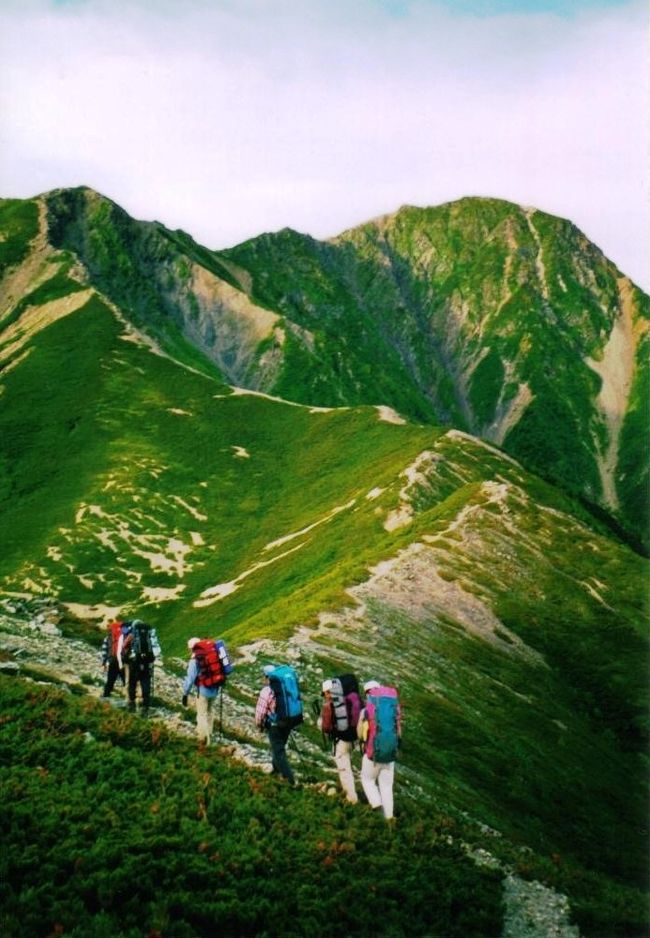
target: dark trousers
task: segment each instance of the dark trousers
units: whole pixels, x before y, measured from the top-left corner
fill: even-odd
[[[271,724],[268,728],[268,732],[272,756],[272,764],[274,772],[278,773],[285,777],[292,786],[294,783],[294,776],[286,754],[286,747],[291,730],[289,727],[284,727]]]
[[[109,659],[105,683],[102,696],[107,697],[111,694],[118,676],[122,678],[122,683],[124,686],[124,672],[119,667],[118,661],[116,657],[112,657]]]
[[[143,707],[148,707],[150,703],[153,665],[132,663],[128,665],[128,698],[130,704],[135,704],[137,683],[141,685],[142,703]]]

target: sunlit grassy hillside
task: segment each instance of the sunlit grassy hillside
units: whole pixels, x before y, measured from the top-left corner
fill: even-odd
[[[220,584],[229,584],[218,607],[221,628],[242,624],[263,608],[265,621],[249,628],[252,635],[285,632],[317,611],[324,598],[342,590],[388,543],[371,489],[396,484],[399,474],[437,434],[436,430],[386,423],[373,408],[316,413],[253,396],[235,395],[216,381],[199,375],[120,337],[122,329],[106,306],[94,297],[79,311],[55,322],[32,339],[26,359],[6,375],[1,416],[6,523],[3,527],[2,569],[15,588],[56,593],[84,606],[142,606],[154,601],[159,619],[178,619],[177,605],[183,609],[184,629],[200,628],[214,619]],[[312,596],[286,618],[268,613],[277,599],[295,595],[299,584],[311,584]],[[169,611],[155,599],[168,599],[175,609]]]

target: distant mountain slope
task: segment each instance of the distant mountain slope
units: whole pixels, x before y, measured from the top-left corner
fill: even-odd
[[[320,357],[338,365],[341,399],[384,400],[416,419],[431,408],[439,422],[450,423],[500,445],[538,471],[605,508],[639,536],[648,534],[648,453],[650,446],[648,411],[649,300],[569,222],[498,200],[466,199],[433,209],[403,208],[398,212],[345,233],[325,246],[290,232],[261,236],[225,254],[252,273],[251,295],[316,334]],[[288,368],[277,384],[285,395],[318,401],[318,368],[307,390],[296,388],[295,371]],[[405,407],[388,385],[387,373],[403,389],[406,369],[409,387],[422,396],[417,409]]]
[[[401,688],[408,717],[404,770],[410,783],[542,850],[557,849],[599,870],[637,881],[644,847],[638,747],[643,745],[647,654],[641,595],[646,564],[627,549],[583,526],[570,503],[495,451],[463,435],[387,423],[369,409],[318,413],[248,395],[230,395],[213,382],[121,338],[106,309],[94,302],[43,330],[27,359],[6,377],[5,398],[15,422],[0,421],[1,440],[30,445],[22,455],[7,450],[12,495],[4,502],[0,569],[4,591],[59,596],[75,613],[85,616],[127,608],[157,623],[167,655],[183,653],[188,634],[218,631],[253,662],[239,667],[234,689],[257,684],[260,658],[290,656],[299,666],[307,699],[317,695],[322,673],[352,666],[363,675],[389,675]],[[65,395],[36,380],[53,360],[61,365]],[[100,354],[95,373],[82,349],[89,340]]]
[[[50,192],[41,201],[40,248],[65,256],[69,277],[62,279],[63,267],[44,289],[77,292],[91,284],[122,311],[125,318],[175,359],[239,386],[319,406],[388,404],[415,421],[455,426],[501,446],[541,474],[604,509],[646,547],[650,536],[648,459],[650,449],[648,299],[570,222],[499,200],[471,198],[430,209],[406,207],[324,243],[289,230],[260,236],[228,251],[212,252],[181,232],[170,232],[160,224],[136,222],[115,204],[86,188]]]

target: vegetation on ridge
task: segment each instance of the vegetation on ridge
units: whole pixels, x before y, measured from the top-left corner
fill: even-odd
[[[501,885],[498,873],[480,869],[455,846],[448,844],[448,818],[429,816],[413,807],[405,811],[394,831],[367,809],[347,807],[308,789],[293,791],[274,778],[229,763],[220,752],[198,755],[193,744],[176,740],[162,727],[116,711],[107,713],[99,702],[75,700],[55,691],[0,677],[4,714],[0,727],[1,773],[5,804],[2,814],[1,928],[5,938],[38,938],[47,934],[65,934],[75,938],[111,936],[172,935],[177,938],[218,935],[296,938],[326,933],[334,920],[345,935],[367,935],[370,928],[385,936],[422,935],[467,938],[501,934]]]
[[[252,274],[252,295],[315,333],[322,381],[328,361],[340,363],[329,384],[339,388],[348,367],[356,383],[352,402],[380,399],[418,420],[432,411],[438,420],[498,442],[533,470],[595,503],[603,502],[597,453],[604,449],[609,435],[595,404],[602,382],[587,361],[600,358],[616,318],[623,314],[619,271],[570,222],[495,199],[463,199],[428,210],[406,207],[395,214],[355,228],[324,245],[292,232],[264,235],[222,253]],[[624,434],[619,455],[627,470],[616,474],[623,524],[643,541],[650,529],[644,453],[648,453],[650,420],[642,427],[635,422],[636,435]],[[650,314],[649,297],[631,286],[635,320],[636,362],[629,408],[637,409],[647,384],[647,343]],[[323,391],[303,368],[303,389],[287,386],[286,393],[317,404]],[[399,401],[386,376],[394,373],[402,391]],[[418,405],[403,399],[407,388],[421,398]],[[643,487],[646,504],[638,497]]]

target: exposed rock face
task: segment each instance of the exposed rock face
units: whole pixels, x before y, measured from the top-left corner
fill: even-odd
[[[161,225],[135,222],[116,205],[88,189],[51,192],[46,198],[49,235],[55,246],[74,251],[81,262],[85,277],[134,324],[159,341],[164,349],[182,358],[177,335],[182,336],[188,348],[197,348],[231,384],[258,389],[271,388],[280,363],[285,334],[279,314],[255,304],[236,282],[239,275],[246,283],[246,273],[231,265],[220,267],[217,262],[195,257],[198,247],[184,235],[181,245]]]

